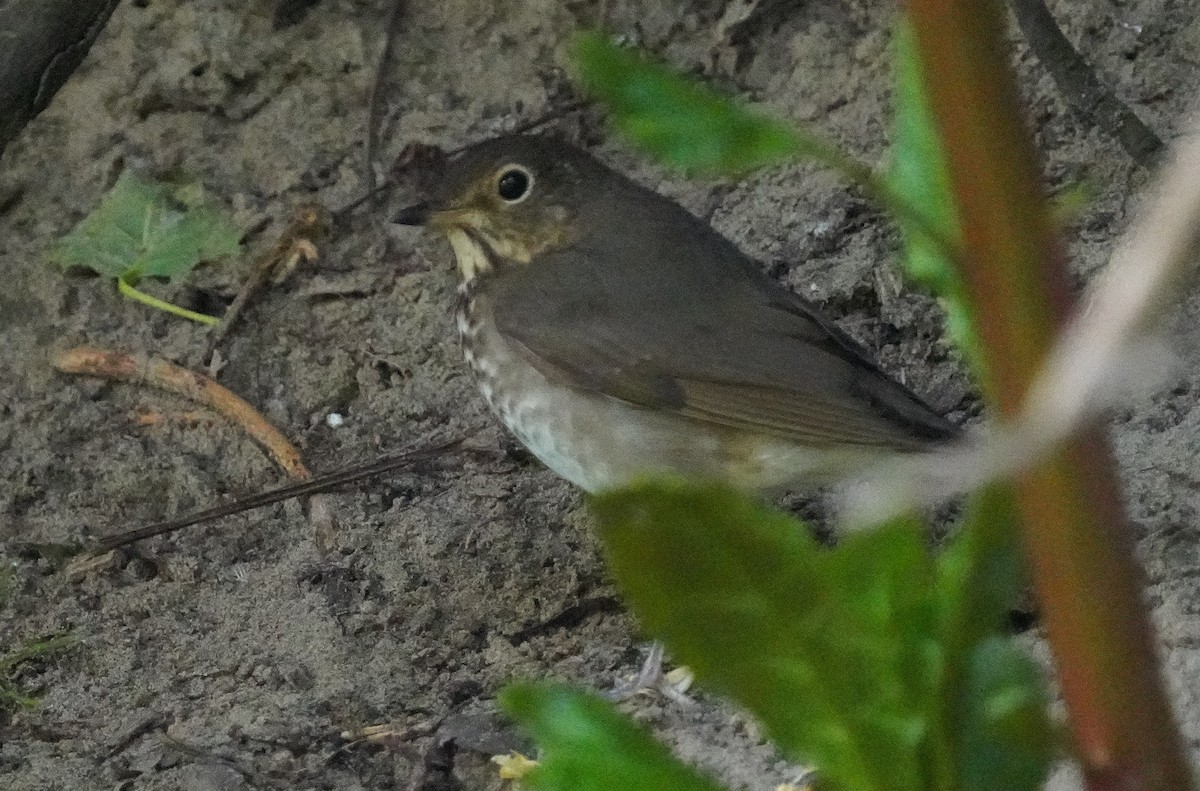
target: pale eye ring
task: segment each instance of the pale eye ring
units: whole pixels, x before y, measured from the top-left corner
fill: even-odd
[[[497,177],[496,186],[497,192],[501,199],[510,204],[516,204],[527,198],[531,191],[534,180],[532,173],[525,167],[518,165],[508,165],[501,169]]]

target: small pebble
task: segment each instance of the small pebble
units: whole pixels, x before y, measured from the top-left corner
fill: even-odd
[[[338,428],[346,421],[342,414],[335,412],[331,412],[326,417],[325,423],[331,428]]]

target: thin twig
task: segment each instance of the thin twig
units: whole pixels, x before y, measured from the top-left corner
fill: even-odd
[[[123,752],[143,736],[153,731],[164,729],[174,720],[173,716],[168,711],[159,711],[145,717],[128,730],[109,747],[100,757],[100,762],[106,762]]]
[[[364,177],[367,197],[376,195],[375,185],[374,161],[378,142],[379,124],[379,108],[394,50],[394,43],[405,6],[404,0],[393,0],[386,27],[384,43],[369,94],[367,126],[364,144]]]
[[[339,735],[346,742],[322,758],[321,764],[326,764],[361,744],[382,745],[387,749],[394,750],[406,743],[431,734],[437,731],[449,716],[450,711],[436,717],[428,722],[402,728],[390,723],[366,726],[352,730],[345,730]]]
[[[134,355],[88,346],[80,346],[61,353],[53,360],[54,368],[65,373],[150,385],[188,398],[211,408],[239,426],[260,445],[290,477],[304,481],[311,477],[298,451],[289,440],[243,399],[209,378],[159,358],[142,355]]]
[[[323,205],[316,203],[304,203],[297,211],[294,217],[271,248],[258,258],[249,277],[244,283],[234,300],[211,331],[201,361],[206,366],[218,346],[228,333],[248,303],[270,279],[280,280],[291,272],[300,260],[313,261],[319,255],[318,245],[328,235],[331,225],[330,213]]]
[[[314,477],[305,482],[283,486],[218,506],[162,521],[100,539],[88,548],[93,553],[101,553],[156,536],[268,505],[312,494],[328,491],[337,487],[408,467],[417,461],[438,456],[460,447],[465,438],[458,437],[450,440],[409,449],[377,460],[365,465],[356,465],[334,472]]]
[[[381,185],[375,186],[332,212],[334,226],[338,226],[357,208],[379,196],[388,193],[395,186],[391,180]]]
[[[1083,117],[1117,140],[1138,164],[1148,168],[1156,164],[1164,150],[1164,144],[1115,93],[1102,84],[1094,71],[1062,32],[1043,0],[1009,0],[1019,25],[1030,47],[1047,70],[1068,102]]]
[[[527,121],[518,124],[507,134],[519,135],[533,131],[566,115],[583,109],[592,104],[594,100],[585,97],[575,99],[557,107],[551,108],[541,115]],[[449,153],[451,155],[468,147],[464,146]]]

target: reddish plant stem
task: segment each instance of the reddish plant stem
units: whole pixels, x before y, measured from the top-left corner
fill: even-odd
[[[1141,601],[1142,579],[1134,554],[1109,446],[1102,429],[1096,428],[1077,438],[1047,462],[1017,480],[1024,545],[1056,663],[1084,775],[1090,788],[1177,791],[1194,787],[1159,674],[1152,633]],[[1003,38],[1005,23],[1002,6],[994,0],[910,0],[909,10],[929,82],[930,95],[950,167],[964,243],[963,276],[979,322],[987,369],[981,372],[985,394],[1001,415],[1015,415],[1072,305],[1064,257],[1047,211],[1035,157],[1024,127]]]

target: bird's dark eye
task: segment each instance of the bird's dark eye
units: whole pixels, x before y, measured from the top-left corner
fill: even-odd
[[[497,183],[497,191],[500,197],[508,203],[517,203],[528,195],[532,182],[532,175],[522,167],[510,167],[503,170],[499,176]]]

